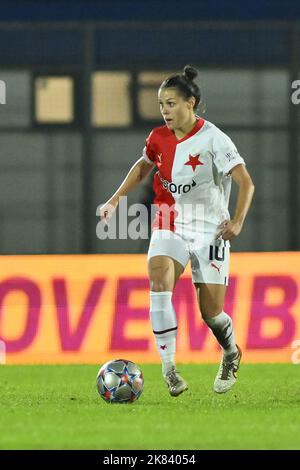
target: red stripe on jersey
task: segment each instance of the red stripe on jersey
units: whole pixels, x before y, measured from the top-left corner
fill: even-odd
[[[155,134],[155,139],[156,147],[158,148],[161,155],[161,161],[156,163],[159,170],[155,175],[153,182],[153,189],[155,193],[154,204],[156,204],[158,210],[152,226],[153,229],[163,229],[175,231],[175,227],[174,222],[177,214],[174,209],[175,200],[170,192],[163,185],[160,176],[169,183],[172,181],[172,170],[176,149],[177,142],[174,139],[167,126],[163,126],[159,128]]]
[[[175,210],[175,201],[173,197],[169,191],[164,188],[162,188],[162,184],[157,173],[154,178],[154,182],[153,187],[154,187],[154,191],[158,192],[158,190],[155,190],[155,186],[159,187],[159,195],[155,197],[154,202],[158,209],[154,220],[152,226],[153,230],[157,229],[161,229],[170,230],[175,232],[175,219],[178,213]],[[158,199],[162,195],[163,200]]]

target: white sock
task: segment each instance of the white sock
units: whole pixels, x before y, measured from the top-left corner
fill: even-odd
[[[172,291],[158,292],[150,291],[150,316],[152,328],[154,333],[157,347],[159,353],[162,361],[162,368],[164,376],[175,364],[176,343],[177,329],[177,321],[175,311],[172,304]]]
[[[212,331],[219,343],[223,350],[225,356],[227,356],[237,352],[237,350],[233,328],[232,320],[230,316],[223,311],[221,313],[213,317],[208,317],[204,319],[206,323]]]

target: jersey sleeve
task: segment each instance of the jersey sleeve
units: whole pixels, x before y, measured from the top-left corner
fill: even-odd
[[[240,155],[235,145],[231,139],[224,133],[220,131],[221,132],[216,133],[213,139],[212,149],[213,153],[213,157],[214,163],[219,173],[223,174],[224,176],[228,174],[236,165],[241,164],[245,165],[245,161]]]
[[[146,162],[150,164],[154,164],[155,162],[155,153],[153,149],[153,131],[152,131],[146,140],[146,144],[143,150],[143,157],[146,161]]]

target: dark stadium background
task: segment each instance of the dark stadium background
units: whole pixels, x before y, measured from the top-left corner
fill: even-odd
[[[167,1],[67,2],[1,1],[0,42],[0,78],[7,83],[7,105],[0,105],[0,214],[1,218],[0,249],[2,254],[57,253],[137,253],[147,251],[147,243],[128,240],[100,242],[95,235],[96,207],[107,199],[122,180],[130,166],[141,154],[145,139],[153,126],[162,124],[156,104],[156,91],[165,73],[181,70],[188,62],[199,69],[201,86],[206,108],[205,118],[212,120],[231,136],[246,161],[256,185],[255,202],[250,212],[242,234],[234,243],[234,251],[283,251],[300,249],[299,203],[300,154],[299,147],[299,107],[291,103],[291,83],[299,77],[299,3],[295,1],[263,1],[246,2],[181,2]],[[150,188],[146,186],[129,196],[132,202],[145,201],[149,203]],[[64,105],[66,116],[52,116],[51,124],[47,119],[47,105],[50,99],[52,110]],[[51,91],[57,87],[66,87],[54,100]],[[36,114],[39,100],[43,101],[42,117]],[[155,78],[142,75],[148,71],[161,73]],[[64,82],[50,81],[59,76]],[[96,91],[91,90],[94,76]],[[98,115],[90,120],[91,113]]]

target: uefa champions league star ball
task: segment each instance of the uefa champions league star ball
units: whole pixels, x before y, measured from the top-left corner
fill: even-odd
[[[106,363],[101,367],[97,375],[97,389],[102,399],[108,403],[131,403],[137,400],[140,396],[142,394],[144,383],[143,375],[141,369],[136,364],[131,361],[122,359],[118,359]]]

